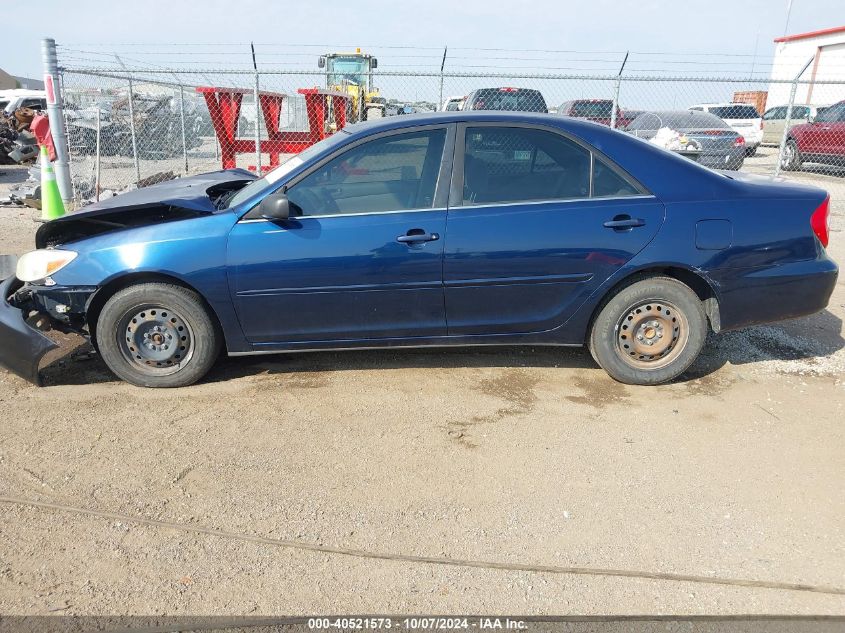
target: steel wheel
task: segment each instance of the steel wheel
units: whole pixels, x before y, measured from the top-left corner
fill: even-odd
[[[166,376],[176,372],[191,360],[194,349],[194,337],[190,325],[175,311],[164,306],[151,304],[137,307],[127,312],[121,320],[117,330],[118,344],[121,353],[128,361],[145,374],[153,376]]]
[[[625,363],[636,369],[645,370],[659,369],[669,364],[683,352],[689,337],[689,325],[686,316],[673,304],[667,301],[656,300],[645,302],[639,302],[626,311],[616,326],[616,352]]]
[[[797,146],[794,140],[789,139],[784,147],[780,165],[781,169],[788,171],[800,169],[801,160]]]

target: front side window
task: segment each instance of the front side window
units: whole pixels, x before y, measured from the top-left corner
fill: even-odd
[[[819,111],[816,120],[820,122],[838,122],[845,121],[845,102],[842,102],[826,108],[822,111]]]
[[[810,111],[807,106],[795,106],[793,110],[793,117],[800,119],[805,119],[809,117]],[[785,112],[783,117],[785,119]]]
[[[348,150],[323,165],[287,190],[287,195],[295,213],[300,216],[382,212],[429,208],[433,206],[435,191],[441,164],[446,132],[445,128],[392,135],[370,141]]]

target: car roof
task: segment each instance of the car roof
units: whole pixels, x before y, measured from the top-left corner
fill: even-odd
[[[0,90],[0,95],[5,98],[16,97],[46,97],[46,92],[42,90],[20,89],[8,89],[6,90]]]
[[[706,103],[696,104],[689,107],[714,107],[737,106],[749,106],[754,107],[753,104],[746,103],[740,102],[718,102],[716,103]]]
[[[386,117],[348,125],[342,130],[353,135],[374,133],[396,129],[400,129],[426,125],[460,122],[483,122],[526,123],[564,128],[574,128],[580,125],[602,128],[606,127],[595,123],[568,118],[557,115],[537,112],[484,110],[485,111],[447,111],[418,113],[399,117]]]

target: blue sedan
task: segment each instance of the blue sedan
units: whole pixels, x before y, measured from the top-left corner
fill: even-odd
[[[55,344],[32,326],[34,320],[88,336],[114,374],[138,386],[183,387],[201,379],[220,356],[360,348],[480,345],[587,345],[597,363],[618,381],[646,386],[670,381],[686,370],[700,352],[709,333],[810,314],[826,307],[839,271],[827,254],[829,199],[824,190],[736,173],[711,170],[634,137],[597,124],[542,114],[501,112],[448,112],[386,119],[350,126],[289,160],[261,179],[237,169],[190,177],[127,193],[44,225],[37,231],[35,250],[22,256],[2,287],[0,307],[0,364],[36,382],[39,359]]]

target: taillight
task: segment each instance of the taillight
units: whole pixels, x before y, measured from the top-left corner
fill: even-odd
[[[740,136],[734,141],[733,147],[741,147],[745,145],[746,143],[744,137]]]
[[[518,90],[517,88],[509,87],[503,87],[498,89],[501,92],[517,92]]]
[[[830,197],[828,195],[818,208],[812,214],[810,220],[811,227],[814,233],[821,243],[823,247],[827,247],[829,242],[830,224]]]

